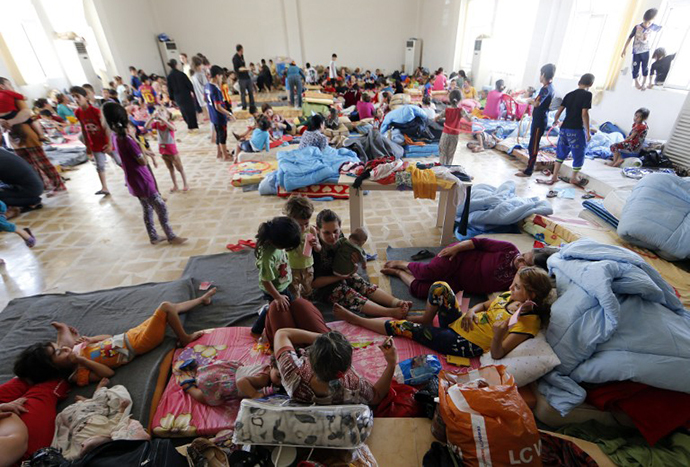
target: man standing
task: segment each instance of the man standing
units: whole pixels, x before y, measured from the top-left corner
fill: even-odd
[[[336,85],[335,84],[337,77],[337,71],[336,64],[337,56],[334,52],[334,54],[332,54],[332,59],[329,64],[329,79],[332,85]]]
[[[253,84],[243,56],[243,46],[239,43],[236,47],[237,52],[233,58],[233,68],[237,75],[240,87],[241,105],[243,110],[247,110],[246,95],[248,91],[249,97],[250,114],[256,111],[253,93]]]

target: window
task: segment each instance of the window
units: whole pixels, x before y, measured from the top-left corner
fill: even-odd
[[[577,78],[586,73],[593,73],[599,82],[605,78],[613,56],[621,51],[615,50],[616,40],[619,36],[623,23],[624,16],[620,13],[630,7],[630,0],[575,0],[573,11],[569,20],[557,69],[558,76],[571,79]]]
[[[504,79],[509,88],[520,86],[523,75],[532,37],[531,33],[536,22],[539,0],[469,0],[464,22],[464,29],[461,50],[461,64],[464,69],[468,70],[472,69],[474,53],[475,41],[479,36],[489,36],[491,44],[488,50],[490,57],[486,62],[490,64],[486,74],[481,73],[481,77],[491,77],[491,83],[496,79]],[[474,82],[475,86],[489,84],[486,82]],[[473,80],[478,80],[479,76],[473,76]]]
[[[657,47],[663,47],[666,51],[667,55],[676,54],[669,73],[663,87],[673,89],[690,90],[690,23],[688,19],[690,15],[690,0],[669,0],[664,4],[654,23],[660,24],[663,28],[657,34],[650,55]]]

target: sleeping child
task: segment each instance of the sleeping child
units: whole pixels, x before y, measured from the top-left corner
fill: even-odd
[[[333,261],[333,271],[336,276],[344,277],[348,277],[357,271],[360,262],[365,270],[366,268],[366,255],[363,249],[363,245],[367,242],[368,236],[365,230],[359,228],[354,230],[348,238],[342,238],[337,242],[335,255]]]
[[[281,377],[276,364],[275,358],[271,358],[271,365],[256,364],[252,365],[245,365],[237,361],[217,361],[197,368],[195,378],[186,379],[180,383],[184,391],[197,401],[210,406],[219,406],[233,399],[267,397],[275,392],[275,387],[281,385]],[[196,368],[196,360],[192,359],[184,362],[179,368],[184,370]]]
[[[61,371],[70,382],[83,386],[99,381],[103,378],[110,378],[115,374],[114,369],[131,362],[137,355],[144,354],[152,350],[162,343],[165,337],[166,326],[170,326],[183,346],[203,336],[203,331],[188,334],[183,327],[178,315],[188,311],[200,304],[209,305],[217,289],[213,288],[198,298],[180,303],[162,302],[151,317],[136,327],[116,336],[102,335],[91,337],[81,336],[76,329],[63,323],[52,323],[58,332],[56,342],[39,343],[25,349],[19,357],[17,363],[20,367],[28,365],[45,367],[47,372]]]

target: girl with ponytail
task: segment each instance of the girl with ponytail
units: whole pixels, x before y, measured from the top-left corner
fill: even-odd
[[[162,242],[163,238],[159,237],[154,224],[153,212],[155,211],[166,236],[168,243],[177,245],[186,242],[187,238],[182,238],[175,235],[169,223],[167,207],[162,197],[158,191],[154,177],[147,165],[146,158],[136,141],[127,134],[127,128],[129,122],[127,112],[121,105],[114,102],[107,102],[102,109],[105,120],[113,132],[113,147],[122,160],[122,167],[125,173],[126,183],[131,194],[139,199],[143,210],[145,225],[151,244],[156,244]]]

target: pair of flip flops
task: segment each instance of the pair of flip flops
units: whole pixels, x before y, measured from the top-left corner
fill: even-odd
[[[427,259],[433,258],[437,255],[436,254],[427,249],[422,249],[424,250],[421,250],[417,253],[411,256],[412,261],[419,261]]]
[[[579,178],[578,182],[573,184],[581,188],[583,188],[588,184],[589,180],[590,179],[583,178]],[[559,176],[559,180],[560,180],[567,183],[572,183],[570,178],[566,176]]]
[[[246,248],[254,249],[256,248],[256,244],[254,241],[250,240],[244,240],[240,239],[237,244],[228,243],[226,246],[227,249],[233,252],[237,252],[242,250]]]

